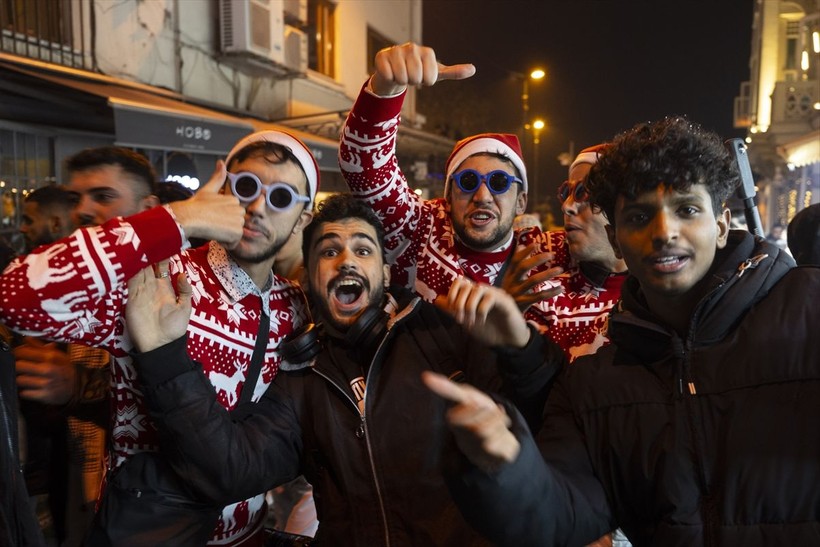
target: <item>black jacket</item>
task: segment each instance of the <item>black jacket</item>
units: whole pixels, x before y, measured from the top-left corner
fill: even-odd
[[[793,261],[777,248],[741,232],[731,232],[729,245],[716,256],[707,295],[697,305],[686,340],[659,325],[647,308],[633,277],[624,286],[621,305],[611,316],[610,336],[612,344],[577,362],[558,378],[550,395],[544,425],[534,445],[524,429],[516,429],[523,446],[518,460],[491,477],[469,468],[450,484],[469,520],[502,546],[584,545],[619,525],[635,546],[760,545],[820,545],[820,323],[820,268],[792,268]]]
[[[510,394],[525,399],[540,396],[540,389],[564,361],[560,348],[546,342],[533,331],[532,341],[522,351],[490,351],[466,334],[450,317],[405,291],[397,320],[382,338],[366,371],[365,408],[359,411],[343,370],[356,360],[344,342],[326,335],[324,349],[312,366],[281,372],[259,403],[238,407],[231,418],[215,400],[213,388],[184,354],[184,339],[142,355],[140,363],[146,398],[161,431],[163,448],[171,456],[175,469],[200,498],[226,503],[244,498],[304,474],[313,485],[320,526],[316,537],[321,544],[366,546],[389,545],[487,545],[465,523],[448,494],[441,471],[442,457],[455,452],[441,449],[452,442],[444,420],[445,404],[422,385],[419,373],[428,369],[450,376],[461,370],[466,381],[495,392],[501,385],[496,363],[498,355],[503,355],[502,367],[511,372],[509,384],[523,388]],[[553,368],[540,366],[547,360]]]
[[[17,397],[14,359],[7,342],[0,337],[0,546],[39,546],[45,544],[39,525],[29,504],[29,498],[19,461],[17,409]]]

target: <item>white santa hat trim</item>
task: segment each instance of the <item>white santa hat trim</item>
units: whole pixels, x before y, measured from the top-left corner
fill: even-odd
[[[591,164],[595,164],[602,153],[608,148],[608,144],[604,143],[583,149],[578,155],[569,167],[569,172],[571,172],[577,165],[585,163]]]

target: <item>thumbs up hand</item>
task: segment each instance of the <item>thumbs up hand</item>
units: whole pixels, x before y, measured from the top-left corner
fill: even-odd
[[[230,248],[236,245],[242,238],[245,215],[245,209],[236,197],[229,192],[222,191],[226,177],[226,169],[224,161],[218,160],[214,172],[208,182],[200,188],[194,196],[187,200],[174,202],[169,205],[188,238],[199,238],[209,240],[214,240]]]
[[[404,44],[386,48],[378,52],[375,58],[375,64],[376,70],[370,81],[370,91],[379,96],[390,96],[403,92],[407,86],[431,86],[441,80],[459,80],[468,78],[474,75],[476,70],[474,65],[470,64],[445,65],[438,62],[434,50],[430,48],[409,42]]]

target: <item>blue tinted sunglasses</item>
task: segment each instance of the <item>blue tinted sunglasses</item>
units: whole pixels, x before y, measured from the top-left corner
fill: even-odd
[[[257,199],[265,187],[267,205],[276,212],[283,212],[289,210],[298,202],[303,203],[311,202],[309,197],[297,194],[293,188],[285,183],[279,182],[268,185],[263,184],[255,174],[248,172],[240,172],[235,174],[228,172],[227,176],[230,182],[232,192],[242,203],[250,203]]]
[[[508,190],[513,182],[521,184],[524,182],[513,175],[501,170],[495,170],[486,174],[482,174],[472,169],[465,169],[461,171],[453,174],[452,177],[461,191],[467,193],[475,193],[483,181],[492,194],[502,194]]]

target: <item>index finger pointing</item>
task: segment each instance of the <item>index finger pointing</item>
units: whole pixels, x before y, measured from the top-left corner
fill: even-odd
[[[433,392],[446,400],[457,403],[461,403],[466,402],[468,398],[466,392],[457,384],[453,382],[443,375],[429,371],[423,371],[421,374],[422,382]]]

